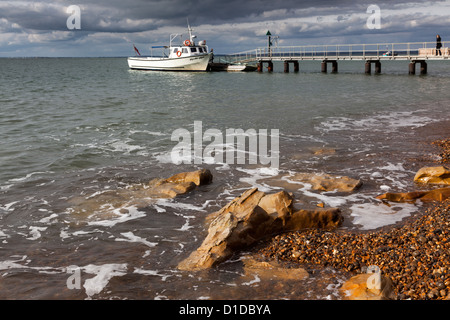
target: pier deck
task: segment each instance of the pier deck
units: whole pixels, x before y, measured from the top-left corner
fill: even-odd
[[[410,61],[409,68],[409,73],[414,74],[416,62],[421,64],[421,74],[427,73],[427,66],[426,61],[435,60],[450,60],[450,54],[448,46],[443,42],[443,46],[440,50],[440,54],[436,51],[435,42],[418,42],[416,43],[392,43],[370,44],[351,44],[329,45],[287,46],[282,46],[259,48],[238,53],[226,55],[226,61],[233,63],[248,63],[257,62],[260,71],[262,71],[262,64],[269,63],[269,71],[273,71],[273,61],[285,61],[285,72],[289,72],[289,63],[294,63],[294,70],[298,72],[298,61],[322,61],[322,71],[327,72],[327,64],[332,63],[332,72],[337,72],[337,62],[341,60],[352,61],[365,61],[365,72],[370,73],[372,64],[375,64],[375,73],[381,72],[381,61],[391,61],[395,60]]]

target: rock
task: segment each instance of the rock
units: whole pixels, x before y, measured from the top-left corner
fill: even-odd
[[[388,300],[394,298],[393,285],[391,279],[385,276],[380,275],[380,282],[379,286],[368,285],[368,281],[372,281],[368,278],[376,274],[367,273],[359,274],[351,278],[343,284],[340,290],[345,299],[352,300]]]
[[[323,173],[322,174],[306,173],[298,173],[289,179],[305,183],[308,183],[312,185],[312,189],[322,191],[331,191],[352,192],[359,188],[363,183],[359,180],[344,176],[335,176]]]
[[[208,234],[200,246],[178,265],[179,270],[196,270],[209,268],[216,265],[230,257],[236,251],[247,247],[268,236],[289,230],[297,230],[313,226],[316,221],[319,226],[331,227],[332,221],[339,221],[338,212],[324,213],[329,210],[313,210],[317,214],[311,213],[297,212],[293,213],[293,196],[285,191],[267,195],[256,188],[252,188],[244,192],[241,196],[234,199],[218,211],[211,214],[206,218],[209,223]]]
[[[302,268],[286,268],[282,266],[278,263],[274,261],[266,262],[257,261],[251,258],[244,258],[244,277],[251,279],[257,274],[258,278],[264,281],[268,280],[291,281],[303,280],[308,278],[309,276],[308,272]]]
[[[305,229],[309,228],[330,229],[334,229],[343,223],[343,218],[339,209],[335,208],[320,209],[311,210],[303,209],[295,212],[291,215],[284,229],[286,231],[291,231]]]
[[[331,155],[336,153],[336,149],[332,148],[328,148],[325,147],[321,148],[311,148],[311,152],[312,151],[314,155]]]
[[[212,174],[211,173],[208,169],[203,169],[195,171],[179,173],[170,177],[170,178],[165,179],[166,182],[175,183],[180,184],[178,183],[192,182],[196,185],[198,186],[208,184],[212,182],[213,178]]]
[[[437,167],[425,167],[420,169],[416,174],[414,178],[415,183],[416,182],[430,184],[445,184],[450,185],[450,170],[441,165]]]
[[[419,191],[403,193],[387,193],[380,195],[376,197],[377,199],[395,202],[413,202],[419,199],[422,201],[437,201],[441,202],[446,200],[446,199],[450,198],[450,187],[445,188],[441,188],[428,191]]]
[[[164,198],[173,198],[179,195],[181,195],[189,192],[196,188],[196,184],[192,182],[182,182],[178,183],[168,182],[157,186],[153,188],[148,189],[146,193],[149,197]]]
[[[110,190],[98,193],[97,195],[89,197],[77,197],[68,201],[74,205],[73,211],[78,218],[86,219],[112,219],[117,217],[117,213],[122,214],[127,214],[132,206],[136,209],[145,208],[160,198],[173,198],[180,195],[185,194],[193,190],[198,186],[212,182],[212,175],[210,171],[204,169],[191,172],[186,172],[175,175],[167,179],[156,178],[150,181],[147,185],[143,184],[137,184],[124,189]]]

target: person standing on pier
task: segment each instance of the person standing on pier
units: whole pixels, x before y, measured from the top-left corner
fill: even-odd
[[[441,40],[441,38],[439,34],[436,37],[436,55],[442,55],[441,50],[442,45]]]

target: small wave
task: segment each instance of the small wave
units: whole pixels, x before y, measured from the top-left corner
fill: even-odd
[[[383,114],[372,115],[362,119],[357,119],[345,117],[336,117],[330,118],[319,125],[317,129],[326,133],[336,131],[350,130],[357,131],[375,130],[376,131],[396,131],[396,130],[408,127],[421,127],[434,122],[438,121],[438,119],[433,119],[427,116],[416,115],[412,112],[405,112],[397,111]]]
[[[123,223],[132,220],[138,219],[147,216],[144,212],[139,211],[137,207],[133,206],[124,207],[111,210],[113,211],[114,217],[110,219],[106,220],[91,221],[87,222],[88,225],[108,227],[112,227],[119,223]]]

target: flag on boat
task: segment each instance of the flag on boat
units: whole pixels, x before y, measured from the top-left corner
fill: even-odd
[[[136,53],[140,56],[141,55],[139,51],[135,46],[133,43],[133,45],[134,49]]]

